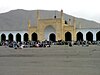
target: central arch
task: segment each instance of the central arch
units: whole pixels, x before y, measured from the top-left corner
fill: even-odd
[[[92,32],[88,32],[86,35],[86,39],[87,41],[91,41],[92,43],[93,39],[93,35]]]
[[[56,35],[53,33],[52,32],[49,36],[49,40],[55,42],[56,40]]]
[[[47,26],[44,30],[44,36],[45,40],[51,41],[50,40],[52,41],[56,41],[56,29],[52,26],[51,25]]]
[[[65,35],[65,41],[72,41],[72,34],[70,32],[66,32]]]
[[[77,41],[83,41],[83,34],[80,32],[78,32],[77,35]]]

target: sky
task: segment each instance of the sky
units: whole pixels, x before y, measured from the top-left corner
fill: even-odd
[[[60,11],[62,9],[64,13],[80,18],[83,18],[88,20],[92,20],[100,23],[100,0],[0,0],[0,13],[4,13],[9,11],[12,10],[18,9],[33,10],[38,10],[36,9],[40,10],[38,9],[45,10],[56,10]]]

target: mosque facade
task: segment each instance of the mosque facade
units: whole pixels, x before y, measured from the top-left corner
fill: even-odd
[[[0,31],[0,40],[3,41],[9,40],[10,41],[30,41],[28,40],[33,41],[39,41],[37,40],[42,41],[46,40],[48,41],[52,41],[54,42],[59,40],[68,41],[84,41],[82,40],[87,41],[85,40],[90,41],[100,41],[100,30],[97,26],[97,28],[89,27],[91,28],[77,28],[76,25],[76,18],[74,17],[73,16],[72,23],[70,23],[70,18],[68,23],[66,20],[64,20],[63,10],[60,11],[60,16],[58,19],[55,14],[54,18],[42,19],[41,19],[40,15],[41,13],[38,9],[37,12],[37,20],[36,25],[32,26],[30,20],[28,22],[28,26],[27,30],[23,31]]]
[[[73,19],[73,25],[72,26],[67,24],[63,18],[63,10],[61,10],[60,18],[56,18],[56,17],[55,15],[53,19],[48,18],[50,19],[41,19],[39,16],[40,12],[39,14],[39,11],[37,11],[37,15],[38,13],[37,18],[37,25],[32,27],[30,24],[30,21],[28,24],[28,28],[29,40],[37,41],[38,40],[43,41],[44,40],[51,41],[55,41],[62,40],[69,41],[76,40],[75,34],[76,36],[75,32],[76,34],[75,21],[75,16]]]

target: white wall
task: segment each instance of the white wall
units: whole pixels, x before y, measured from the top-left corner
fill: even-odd
[[[1,40],[1,35],[4,34],[6,35],[6,40],[8,40],[8,36],[10,33],[13,34],[13,40],[16,41],[16,35],[18,32],[21,36],[21,41],[23,41],[24,37],[23,37],[25,33],[28,33],[28,31],[0,31],[0,42]]]
[[[1,40],[1,34],[5,34],[6,36],[6,40],[8,40],[8,36],[10,33],[14,35],[13,36],[14,41],[16,41],[16,35],[18,32],[21,36],[21,41],[25,40],[24,39],[24,37],[23,37],[25,33],[28,33],[28,31],[0,31],[0,42]],[[93,40],[96,41],[96,33],[100,31],[100,29],[96,28],[98,29],[76,29],[76,35],[79,31],[80,32],[83,34],[83,39],[86,40],[86,35],[88,32],[92,32],[93,36]],[[51,27],[47,27],[49,28],[45,29],[44,33],[45,39],[49,40],[49,37],[50,33],[52,33],[56,34],[54,29]],[[52,31],[53,32],[51,32],[51,31]]]
[[[88,32],[92,32],[93,36],[93,40],[96,41],[96,33],[100,31],[100,29],[96,28],[98,29],[78,29],[76,30],[76,34],[79,32],[83,33],[83,39],[86,40],[86,35]]]

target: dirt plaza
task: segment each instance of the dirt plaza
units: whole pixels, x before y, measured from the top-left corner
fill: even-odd
[[[31,48],[15,49],[7,47],[8,48],[2,47],[0,47],[0,75],[100,75],[100,46],[95,45],[91,45],[88,47],[76,46],[70,47],[66,45],[52,45],[51,47],[47,48]]]

